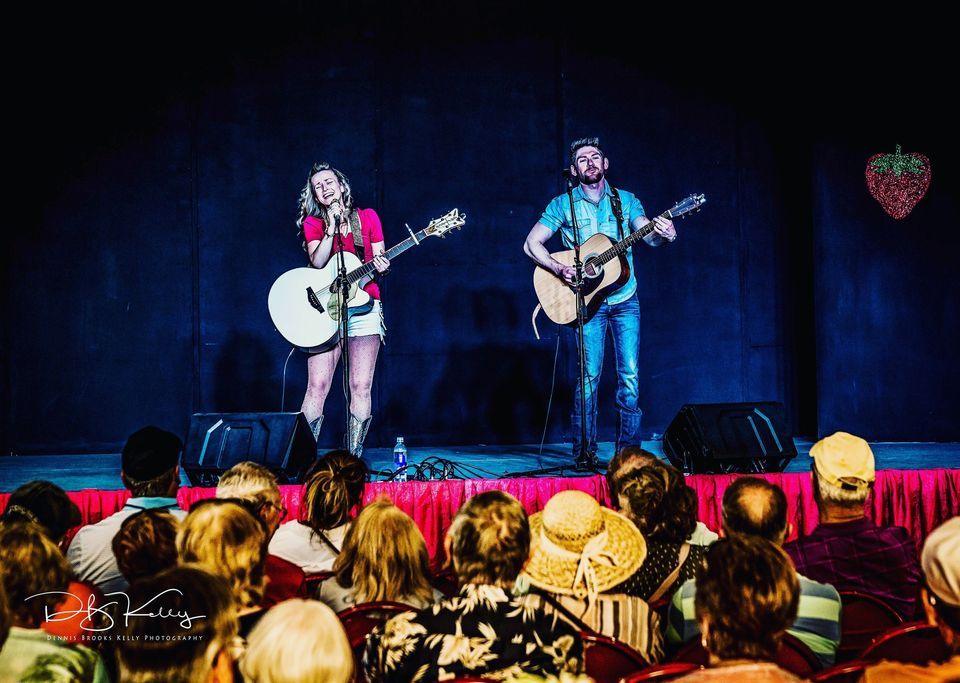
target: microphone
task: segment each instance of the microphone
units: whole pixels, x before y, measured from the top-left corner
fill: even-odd
[[[562,175],[565,179],[570,180],[574,179],[577,176],[571,172],[569,168],[564,168],[562,171]]]
[[[342,217],[342,208],[340,200],[335,200],[331,203],[330,207],[335,223],[335,227],[339,228]]]

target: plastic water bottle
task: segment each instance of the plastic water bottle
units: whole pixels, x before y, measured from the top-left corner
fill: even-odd
[[[407,473],[406,469],[407,463],[407,449],[404,443],[404,438],[398,435],[394,452],[394,467],[395,475],[393,480],[398,482],[407,481]]]

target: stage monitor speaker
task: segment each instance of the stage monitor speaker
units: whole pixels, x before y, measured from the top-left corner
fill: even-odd
[[[303,413],[199,413],[192,416],[182,462],[182,466],[193,486],[216,486],[222,473],[239,462],[250,461],[266,466],[276,475],[280,484],[299,483],[306,470],[316,457],[316,444]]]
[[[750,473],[781,472],[797,453],[792,437],[786,426],[784,405],[776,402],[742,403],[692,404],[684,405],[665,431],[663,438],[663,452],[674,466],[688,473]]]

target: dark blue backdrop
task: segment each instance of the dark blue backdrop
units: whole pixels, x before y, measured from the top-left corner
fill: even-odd
[[[86,15],[64,16],[25,43],[11,88],[17,96],[18,125],[12,128],[11,238],[5,261],[4,452],[54,452],[114,449],[141,424],[155,423],[184,433],[191,412],[297,409],[305,382],[305,357],[293,355],[282,397],[282,369],[289,347],[271,328],[265,296],[275,276],[304,262],[294,223],[297,197],[312,161],[327,159],[350,175],[358,202],[379,211],[389,244],[456,205],[470,217],[465,230],[444,241],[433,240],[399,258],[383,286],[388,338],[377,370],[371,443],[386,444],[401,432],[413,443],[521,443],[539,440],[546,415],[557,348],[557,382],[546,439],[554,442],[568,435],[573,339],[541,318],[542,341],[533,339],[531,265],[521,251],[522,240],[549,199],[561,190],[559,175],[568,139],[594,133],[605,140],[613,183],[638,193],[649,213],[660,212],[692,191],[708,194],[705,212],[679,225],[681,238],[669,248],[636,250],[642,317],[642,400],[647,434],[661,431],[684,402],[784,400],[795,432],[812,436],[843,428],[875,440],[957,440],[958,320],[956,177],[952,132],[933,73],[894,58],[879,67],[873,38],[795,18],[795,35],[754,31],[728,17],[700,17],[682,43],[667,34],[647,45],[629,23],[567,29],[542,17],[500,17],[486,5],[404,6],[376,17],[364,2],[348,10],[336,6],[205,16],[169,14],[145,24],[113,12],[109,28]],[[929,194],[908,219],[893,222],[868,195],[863,177],[866,159],[899,143],[931,157],[935,174]],[[614,375],[608,366],[602,382],[601,437],[612,436]],[[328,402],[329,424],[341,424],[344,403],[335,388]],[[924,56],[933,66],[947,51],[929,32]],[[810,38],[833,48],[812,51]]]

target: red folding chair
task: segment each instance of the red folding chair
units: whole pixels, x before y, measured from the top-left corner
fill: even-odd
[[[592,678],[598,683],[618,683],[622,678],[636,673],[648,667],[648,663],[642,655],[627,645],[613,638],[595,633],[581,632],[581,637],[583,641],[586,674]]]
[[[622,678],[620,683],[637,683],[654,680],[659,681],[671,680],[682,676],[701,668],[699,665],[685,662],[671,662],[649,667],[635,674]]]
[[[434,574],[431,584],[435,589],[440,591],[445,597],[449,598],[458,594],[459,590],[459,584],[457,576],[452,569],[447,569]]]
[[[778,666],[789,671],[802,678],[808,677],[813,674],[822,670],[823,666],[816,654],[802,641],[790,633],[785,633],[775,662]]]
[[[785,633],[775,661],[777,665],[801,677],[805,677],[822,669],[822,665],[817,657],[809,647],[790,633]],[[698,639],[694,639],[686,643],[670,660],[674,662],[683,662],[706,666],[709,662],[709,655]]]
[[[326,580],[331,578],[335,575],[333,571],[325,571],[307,575],[305,578],[307,597],[312,599],[316,598],[319,585]]]
[[[881,635],[863,652],[860,659],[870,662],[874,662],[884,659],[905,663],[926,664],[931,661],[942,662],[948,658],[950,653],[937,628],[924,622],[910,622],[894,628]]]
[[[342,611],[337,615],[343,625],[348,641],[353,652],[355,665],[355,673],[354,680],[361,682],[366,680],[363,674],[362,660],[367,636],[375,628],[384,623],[395,615],[414,610],[410,605],[388,601],[380,601],[360,604]]]
[[[819,683],[857,683],[860,679],[864,670],[871,663],[860,660],[845,662],[823,670],[811,676],[809,680]]]
[[[848,661],[858,656],[881,634],[903,623],[903,619],[895,609],[883,600],[870,595],[852,591],[841,591],[840,595],[843,606],[841,625],[841,638],[837,655],[837,662]]]

